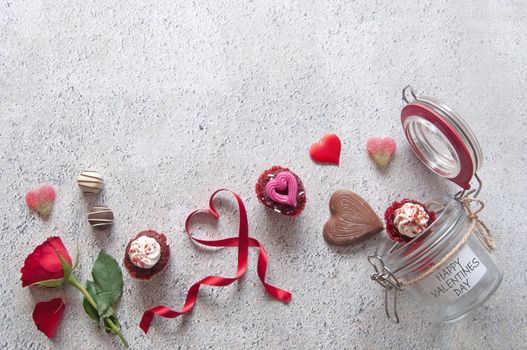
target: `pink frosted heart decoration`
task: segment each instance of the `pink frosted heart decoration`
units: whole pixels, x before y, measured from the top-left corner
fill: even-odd
[[[296,208],[297,202],[297,194],[298,186],[296,178],[292,173],[288,172],[281,172],[268,182],[266,186],[266,192],[268,196],[271,200],[275,202],[292,206]],[[287,195],[279,193],[278,191],[283,191],[287,189]]]

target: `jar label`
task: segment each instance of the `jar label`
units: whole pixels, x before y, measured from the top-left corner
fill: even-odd
[[[443,302],[448,303],[460,298],[464,295],[476,285],[488,270],[468,245],[465,245],[452,260],[426,278],[421,282],[421,286],[435,299],[439,302]]]

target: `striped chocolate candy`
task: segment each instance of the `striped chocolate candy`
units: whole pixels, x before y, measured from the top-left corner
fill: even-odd
[[[92,227],[100,229],[104,229],[110,227],[114,222],[114,215],[112,211],[109,207],[102,205],[98,206],[95,206],[91,208],[88,214],[88,221]]]
[[[103,186],[103,180],[100,174],[95,170],[88,169],[81,172],[81,173],[78,177],[77,181],[80,188],[84,193],[94,193],[96,194],[100,192]]]

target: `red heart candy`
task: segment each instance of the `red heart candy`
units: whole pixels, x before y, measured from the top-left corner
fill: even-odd
[[[35,190],[28,192],[25,197],[27,204],[29,208],[38,212],[44,216],[48,216],[52,209],[54,203],[55,197],[55,191],[52,185],[44,185],[39,188]]]
[[[313,144],[310,148],[310,155],[313,160],[320,163],[328,163],[332,164],[339,165],[340,154],[341,150],[341,141],[336,134],[328,134],[321,139],[319,143]]]

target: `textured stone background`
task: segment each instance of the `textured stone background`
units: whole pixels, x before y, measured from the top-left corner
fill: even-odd
[[[71,349],[120,348],[116,338],[105,335],[82,313],[80,294],[70,287],[53,290],[21,289],[18,274],[25,256],[48,235],[61,235],[70,250],[78,240],[82,253],[78,277],[85,280],[98,251],[104,249],[121,260],[127,240],[141,229],[154,228],[169,235],[174,256],[167,272],[148,283],[137,283],[125,275],[125,291],[119,310],[125,333],[134,349],[167,348],[199,348],[512,349],[525,347],[527,303],[525,289],[527,204],[526,157],[527,3],[520,1],[477,1],[477,7],[461,1],[171,1],[2,1],[0,5],[0,99],[1,331],[1,349]],[[409,195],[420,200],[457,190],[425,169],[407,147],[399,122],[401,88],[410,83],[420,92],[443,99],[465,117],[481,140],[486,162],[480,173],[486,184],[482,196],[489,204],[483,215],[500,242],[496,256],[506,272],[502,286],[491,300],[459,324],[439,325],[421,319],[421,315],[407,304],[403,305],[404,322],[394,326],[384,319],[380,287],[369,280],[370,267],[365,258],[379,244],[380,236],[353,247],[337,248],[326,245],[320,232],[328,215],[327,202],[332,191],[343,188],[361,193],[380,214],[390,201]],[[175,320],[156,319],[147,337],[137,327],[143,310],[161,302],[179,309],[191,284],[209,273],[234,274],[235,250],[212,251],[193,246],[182,232],[184,219],[191,210],[205,206],[213,189],[226,186],[240,193],[247,203],[251,233],[264,243],[270,256],[269,281],[293,292],[295,298],[288,306],[267,298],[255,274],[256,252],[251,251],[249,272],[241,282],[226,288],[204,288],[193,314]],[[260,207],[252,190],[259,173],[274,164],[289,166],[305,180],[309,204],[297,221],[286,220]],[[36,330],[30,317],[34,303],[64,293],[69,307],[53,341]],[[315,165],[308,157],[308,146],[327,132],[337,132],[344,142],[340,168]],[[24,192],[40,183],[52,183],[58,188],[58,198],[49,222],[29,212],[23,201]],[[389,170],[380,173],[365,155],[364,143],[371,135],[392,135],[400,146]],[[83,197],[74,182],[79,171],[90,165],[100,170],[107,182],[103,194],[96,199]],[[86,221],[87,207],[98,200],[114,209],[118,221],[111,232],[93,232]],[[236,233],[236,211],[228,199],[217,236]]]

